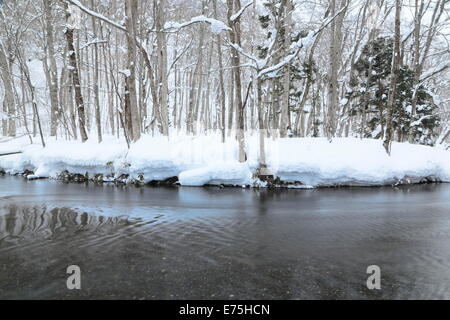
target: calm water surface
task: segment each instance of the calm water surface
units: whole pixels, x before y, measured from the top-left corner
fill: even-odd
[[[119,187],[106,185],[65,184],[57,181],[29,181],[14,177],[0,177],[0,299],[7,299],[118,299],[324,299],[377,298],[388,299],[407,298],[450,299],[450,184],[413,185],[396,188],[360,188],[305,190],[254,190],[246,189]],[[66,286],[66,267],[74,264],[80,266],[82,274],[82,289],[70,291]],[[371,291],[366,288],[366,267],[374,264],[381,267],[381,290]]]

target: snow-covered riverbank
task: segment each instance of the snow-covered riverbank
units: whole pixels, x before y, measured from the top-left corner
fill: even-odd
[[[83,143],[75,141],[52,140],[48,139],[46,149],[37,144],[30,145],[27,137],[0,142],[0,154],[17,151],[23,153],[0,157],[0,169],[12,175],[27,170],[35,173],[28,178],[56,178],[63,172],[82,175],[102,181],[112,181],[119,178],[131,181],[141,181],[145,183],[177,177],[180,184],[186,186],[201,186],[206,184],[221,185],[262,185],[253,176],[258,166],[258,148],[257,137],[247,137],[247,162],[242,164],[237,162],[237,144],[234,139],[228,138],[226,144],[220,144],[220,136],[196,137],[197,138],[183,136],[170,138],[145,136],[128,150],[125,141],[110,137],[100,144],[93,141]],[[342,185],[388,185],[402,183],[414,183],[429,180],[450,182],[450,152],[435,148],[404,143],[393,143],[391,158],[387,156],[380,140],[345,138],[334,139],[331,143],[323,138],[286,138],[266,141],[267,161],[270,172],[284,182],[298,182],[297,187],[312,187]]]

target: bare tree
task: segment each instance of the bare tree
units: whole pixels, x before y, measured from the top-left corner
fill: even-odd
[[[126,112],[125,110],[127,126],[130,130],[128,134],[132,141],[136,141],[140,138],[141,130],[137,101],[136,84],[136,64],[135,66],[136,58],[136,22],[137,0],[125,0],[126,23],[127,29],[126,37],[127,41],[127,72],[125,72],[126,89],[125,92],[127,104],[125,104]]]
[[[51,113],[50,136],[56,136],[57,130],[59,109],[58,92],[58,73],[55,55],[54,35],[54,31],[53,27],[54,21],[52,17],[52,0],[43,0],[44,13],[45,19],[46,41],[46,60],[49,60],[48,67],[48,80],[50,92]]]
[[[99,74],[99,62],[100,64],[99,55],[99,51],[98,47],[99,43],[98,38],[97,38],[99,34],[97,29],[97,23],[96,19],[92,17],[92,26],[93,34],[95,38],[93,46],[94,54],[94,71],[93,88],[94,94],[95,116],[95,121],[96,125],[98,142],[102,142],[102,128],[101,123],[100,104],[100,100],[99,83],[100,79]],[[94,0],[91,0],[91,6],[94,6]]]
[[[245,145],[245,138],[244,131],[245,127],[244,122],[244,107],[242,99],[241,77],[240,60],[239,53],[234,46],[231,51],[232,56],[231,58],[233,70],[235,89],[236,120],[236,136],[239,146],[239,162],[246,162]],[[232,18],[234,11],[238,12],[241,8],[240,0],[227,0],[228,11],[227,13],[228,23],[232,29],[229,34],[230,42],[237,45],[239,48],[241,45],[241,38],[240,19],[233,20]]]
[[[2,131],[4,136],[15,136],[16,132],[15,105],[13,87],[13,81],[11,75],[11,67],[10,60],[5,50],[4,46],[0,41],[0,75],[3,82],[4,89],[3,110],[4,114],[2,118]],[[5,119],[6,115],[9,117]]]
[[[341,44],[342,42],[342,25],[345,14],[345,10],[344,13],[340,15],[331,23],[330,27],[331,29],[329,55],[330,63],[328,77],[328,101],[327,132],[327,136],[330,140],[335,136],[337,125],[337,118],[339,103],[339,92],[338,73],[342,58]],[[333,17],[337,11],[336,4],[338,0],[330,0],[330,13]],[[340,0],[339,9],[346,9],[348,5],[346,0]]]
[[[219,85],[220,93],[221,111],[220,126],[222,134],[222,143],[226,142],[225,141],[226,127],[225,120],[226,122],[226,96],[225,92],[224,79],[222,49],[222,44],[221,39],[219,34],[217,34],[216,37],[218,59],[219,69]],[[217,6],[217,0],[213,0],[214,19],[218,19]]]
[[[400,66],[400,40],[401,36],[400,31],[400,20],[402,0],[396,0],[395,5],[395,24],[394,45],[394,49],[392,61],[391,76],[388,99],[387,106],[386,105],[387,111],[386,128],[384,140],[383,145],[388,155],[390,155],[391,149],[391,145],[393,138],[393,118],[395,102],[395,98],[397,91],[397,79],[398,73]]]
[[[75,94],[75,102],[78,115],[78,125],[82,142],[88,141],[88,138],[85,126],[86,122],[85,109],[84,101],[81,89],[80,75],[77,60],[77,55],[76,50],[74,44],[74,33],[75,27],[70,24],[69,20],[71,16],[68,5],[66,5],[66,24],[64,33],[65,33],[68,51],[69,61],[69,68],[71,75],[74,90]]]
[[[165,22],[164,8],[166,4],[165,0],[154,0],[154,10],[156,11],[155,18],[155,27],[157,31],[157,44],[159,68],[158,69],[158,86],[159,98],[158,102],[161,121],[161,131],[163,135],[168,136],[169,134],[168,107],[168,95],[167,60],[167,46],[166,35],[163,31]]]

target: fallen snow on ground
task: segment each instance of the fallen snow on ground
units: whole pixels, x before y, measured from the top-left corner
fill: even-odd
[[[125,141],[108,136],[100,145],[94,141],[85,142],[47,139],[47,147],[43,148],[38,144],[30,144],[27,137],[9,140],[0,140],[0,154],[15,151],[23,151],[22,154],[0,156],[0,168],[12,174],[28,170],[35,172],[34,177],[54,177],[66,170],[71,173],[88,174],[91,178],[96,174],[113,177],[117,177],[126,174],[131,179],[138,179],[146,182],[174,177],[178,177],[180,184],[187,186],[201,186],[206,184],[247,185],[263,185],[252,177],[258,166],[258,139],[255,135],[246,139],[247,162],[238,164],[238,144],[233,138],[228,138],[226,144],[221,144],[219,135],[200,137],[174,136],[169,138],[144,136],[128,150]],[[441,149],[405,143],[393,143],[391,157],[386,154],[380,140],[347,138],[335,139],[331,142],[323,138],[266,139],[267,162],[270,172],[285,182],[300,182],[305,186],[359,185],[363,186],[418,182],[426,178],[431,178],[450,183],[450,152]]]
[[[349,185],[387,185],[399,182],[409,183],[418,182],[425,178],[430,177],[450,183],[450,152],[430,147],[405,143],[393,143],[391,156],[387,155],[380,140],[366,139],[343,138],[336,139],[331,143],[324,139],[284,139],[278,143],[278,148],[276,163],[272,163],[275,167],[277,174],[282,180],[289,181],[296,180],[312,186]]]

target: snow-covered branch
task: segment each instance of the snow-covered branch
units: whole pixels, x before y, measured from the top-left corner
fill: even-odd
[[[197,23],[206,23],[210,24],[211,28],[211,32],[215,34],[220,34],[222,31],[227,30],[227,31],[231,30],[231,28],[221,21],[201,15],[202,16],[193,17],[190,21],[182,23],[174,22],[175,21],[167,22],[164,26],[164,31],[178,31],[181,29]]]
[[[252,5],[254,1],[252,0],[249,1],[249,2],[244,5],[241,9],[230,17],[230,21],[234,22],[242,16],[242,15],[248,7]]]
[[[113,21],[101,14],[89,9],[82,4],[77,0],[61,0],[77,7],[82,11],[105,22],[115,27],[124,31],[128,30],[122,25],[118,23]]]
[[[447,63],[442,66],[439,66],[429,71],[422,76],[419,84],[421,84],[430,78],[434,76],[439,73],[444,71],[450,67],[450,63]]]
[[[82,45],[79,50],[82,50],[92,45],[94,45],[108,43],[108,41],[106,40],[95,39],[93,40],[88,42]]]
[[[167,74],[169,74],[173,67],[182,56],[188,51],[191,46],[193,42],[193,39],[191,39],[191,40],[177,57],[176,56],[168,69]]]
[[[234,49],[239,53],[247,58],[251,60],[256,64],[252,65],[254,69],[259,69],[260,63],[261,65],[261,60],[252,55],[244,51],[243,48],[238,45],[239,44],[227,42],[228,45]]]
[[[347,1],[346,5],[337,12],[334,16],[329,18],[322,23],[321,27],[314,31],[310,31],[306,37],[299,40],[291,45],[291,49],[295,49],[294,53],[291,54],[285,57],[282,61],[275,65],[266,68],[262,70],[258,73],[258,77],[262,77],[264,75],[275,72],[282,68],[288,64],[296,57],[297,57],[300,52],[304,47],[308,47],[312,44],[319,33],[324,29],[340,15],[347,10],[350,1]]]

